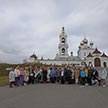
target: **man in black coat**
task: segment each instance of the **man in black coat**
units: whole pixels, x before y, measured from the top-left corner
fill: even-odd
[[[34,84],[34,80],[35,76],[34,78],[35,73],[34,75],[34,71],[31,65],[28,70],[29,72],[29,79],[28,84]]]

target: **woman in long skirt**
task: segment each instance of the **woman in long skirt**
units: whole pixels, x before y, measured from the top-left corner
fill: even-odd
[[[22,68],[20,68],[20,74],[19,79],[19,83],[22,87],[24,84],[24,69]]]

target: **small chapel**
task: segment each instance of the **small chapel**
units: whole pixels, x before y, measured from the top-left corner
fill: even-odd
[[[59,53],[55,55],[57,56],[53,59],[42,59],[44,58],[38,59],[38,58],[34,53],[27,59],[22,62],[27,63],[33,63],[31,62],[35,63],[39,63],[51,65],[61,65],[65,64],[70,65],[82,65],[84,62],[86,65],[90,65],[96,67],[108,67],[108,56],[104,53],[100,51],[99,50],[99,49],[94,47],[94,44],[91,40],[90,43],[86,37],[84,37],[84,38],[80,43],[80,45],[78,47],[77,56],[74,56],[72,51],[70,55],[69,56],[68,49],[69,47],[67,41],[67,35],[63,26],[60,34],[59,37],[58,52]]]

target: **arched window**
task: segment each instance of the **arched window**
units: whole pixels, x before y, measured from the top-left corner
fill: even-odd
[[[60,42],[65,43],[65,38],[62,38],[62,41]]]
[[[61,51],[64,56],[65,53],[65,48],[62,48],[62,51]]]
[[[89,67],[93,67],[93,66],[92,62],[89,62],[88,65]]]
[[[107,67],[107,63],[105,62],[103,62],[103,66],[106,67]]]

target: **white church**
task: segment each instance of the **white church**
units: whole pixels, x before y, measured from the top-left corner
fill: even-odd
[[[68,50],[68,46],[69,48],[67,41],[67,36],[65,32],[64,27],[62,27],[62,30],[59,37],[60,41],[59,45],[58,46],[59,53],[55,55],[57,56],[53,59],[42,59],[44,58],[38,59],[37,56],[35,54],[31,55],[30,58],[23,61],[25,63],[39,63],[51,65],[61,65],[65,64],[70,65],[82,65],[84,63],[87,65],[92,65],[96,67],[108,67],[108,56],[104,53],[100,52],[97,48],[94,48],[94,44],[91,40],[90,44],[85,36],[84,38],[80,44],[78,48],[77,56],[73,56],[73,52],[72,51],[70,56],[69,57]]]

